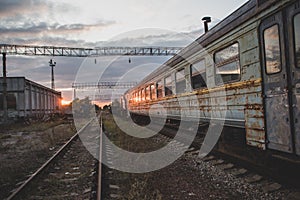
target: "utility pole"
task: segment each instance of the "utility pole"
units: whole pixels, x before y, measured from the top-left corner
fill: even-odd
[[[74,96],[73,99],[74,101],[77,97],[76,96],[76,88],[74,88],[74,93],[73,91]]]
[[[51,87],[54,91],[55,88],[54,79],[54,68],[56,64],[57,63],[52,61],[54,60],[50,59],[49,64],[49,65],[51,68]]]
[[[1,54],[3,55],[3,83],[2,82],[3,86],[3,122],[6,123],[8,119],[8,115],[7,100],[7,85],[6,68],[6,53]]]

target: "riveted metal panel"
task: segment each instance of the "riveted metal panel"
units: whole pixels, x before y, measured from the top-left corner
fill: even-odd
[[[258,35],[256,29],[250,32],[251,33],[245,34],[245,35],[241,37],[240,41],[240,45],[244,48],[242,48],[241,53],[243,53],[255,48],[258,48]]]
[[[288,98],[287,94],[280,94],[278,95],[270,96],[266,98],[265,103],[266,101],[266,114],[267,116],[266,121],[268,129],[268,136],[269,148],[275,149],[279,149],[283,151],[290,152],[292,152],[292,143],[290,123],[290,116],[285,114],[290,112],[289,111],[289,105]]]
[[[244,65],[248,65],[259,62],[259,52],[258,48],[254,48],[250,50],[247,50],[249,51],[243,53],[242,55],[241,53],[241,63]],[[258,73],[260,72],[256,72],[254,73]]]
[[[294,114],[294,119],[295,135],[295,149],[297,154],[300,155],[300,91],[299,93],[295,93],[295,98],[293,110]]]
[[[264,119],[262,118],[255,117],[251,117],[247,114],[249,113],[247,111],[246,127],[246,128],[251,129],[256,129],[263,130],[264,124]]]

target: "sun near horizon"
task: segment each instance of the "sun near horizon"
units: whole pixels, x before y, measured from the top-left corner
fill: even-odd
[[[61,102],[62,107],[63,106],[67,105],[71,105],[69,104],[73,101],[70,101],[62,99]]]

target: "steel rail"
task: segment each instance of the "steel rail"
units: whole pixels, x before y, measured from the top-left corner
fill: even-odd
[[[93,118],[85,125],[73,136],[68,140],[68,142],[63,145],[53,156],[49,159],[36,171],[19,187],[7,198],[7,200],[11,200],[17,197],[29,184],[32,181],[48,166],[54,160],[72,143],[75,139],[79,137],[79,134],[87,128],[95,118]]]
[[[99,154],[98,171],[98,175],[97,192],[97,200],[101,200],[102,196],[102,155],[103,145],[102,141],[103,142],[102,138],[103,128],[102,116],[100,112],[100,134],[99,141],[100,139],[99,146]]]

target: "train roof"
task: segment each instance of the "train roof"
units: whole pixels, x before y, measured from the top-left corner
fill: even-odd
[[[10,80],[18,80],[23,79],[24,81],[24,83],[30,83],[28,84],[33,85],[41,89],[46,90],[52,93],[57,95],[61,95],[61,92],[55,90],[45,86],[38,83],[25,78],[26,77],[20,76],[16,77],[8,77],[5,79]],[[0,83],[4,82],[3,81],[3,77],[0,77]],[[3,89],[2,85],[1,84],[0,87],[0,93]]]
[[[207,32],[183,49],[176,55],[171,58],[140,82],[136,87],[138,87],[149,81],[162,73],[166,70],[166,66],[172,68],[177,64],[185,60],[184,58],[187,58],[194,54],[198,51],[207,46],[212,42],[218,39],[227,33],[231,31],[240,25],[257,15],[263,11],[267,8],[276,3],[283,0],[250,0],[247,2],[231,14],[221,21]]]

